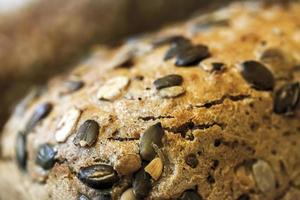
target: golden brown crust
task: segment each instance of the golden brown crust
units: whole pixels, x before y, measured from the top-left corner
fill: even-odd
[[[299,191],[300,155],[299,112],[295,111],[293,117],[274,113],[274,93],[286,83],[299,82],[300,78],[297,66],[300,62],[300,38],[298,14],[300,6],[295,4],[285,7],[275,5],[266,7],[253,3],[236,3],[213,14],[195,19],[183,24],[168,28],[154,35],[128,43],[118,49],[98,51],[69,74],[57,77],[49,83],[47,93],[33,100],[24,113],[14,114],[5,128],[2,140],[2,166],[10,165],[15,156],[13,147],[18,131],[24,130],[33,113],[41,103],[50,102],[53,106],[51,112],[27,135],[27,148],[28,152],[27,171],[22,177],[33,184],[41,182],[39,186],[45,193],[31,199],[64,199],[64,195],[71,199],[76,199],[79,193],[93,198],[102,193],[85,185],[75,176],[82,168],[96,164],[106,164],[116,168],[124,156],[131,155],[145,159],[140,153],[142,136],[148,128],[155,124],[156,128],[160,131],[159,121],[164,131],[162,146],[156,142],[155,152],[163,161],[163,171],[157,181],[151,180],[151,190],[145,199],[177,199],[187,190],[194,190],[205,199],[212,200],[222,199],[226,200],[245,199],[257,200],[282,199],[291,200]],[[151,41],[171,35],[180,35],[188,38],[192,44],[207,45],[211,56],[204,61],[191,67],[180,67],[175,65],[176,58],[164,60],[165,53],[171,48],[169,44],[154,47]],[[273,91],[256,89],[241,74],[241,64],[248,60],[256,60],[266,66],[274,75],[276,83]],[[176,86],[180,85],[185,92],[179,96],[167,98],[160,96],[154,81],[169,74],[177,74],[183,77],[183,82],[177,81]],[[73,141],[79,130],[86,120],[95,120],[101,127],[95,143],[86,148],[75,145]],[[79,109],[81,113],[74,130],[64,142],[56,140],[55,134],[61,118],[73,108]],[[37,148],[44,143],[53,144],[57,150],[56,162],[52,169],[46,171],[36,164]],[[75,77],[83,81],[85,86],[76,92],[65,94],[65,81]],[[118,189],[114,188],[113,198],[119,197],[121,193],[132,186],[131,176],[120,177],[122,184]],[[283,57],[269,56],[267,60],[260,57],[269,48],[279,49]],[[225,64],[222,70],[211,71],[206,65],[216,60]],[[134,52],[130,62],[126,62],[123,52],[128,48]],[[204,24],[216,20],[223,23]],[[6,173],[0,170],[1,178]],[[115,63],[127,64],[121,67]],[[121,57],[124,61],[116,62]],[[15,169],[14,174],[20,174]]]
[[[31,87],[38,84],[44,84],[48,78],[71,67],[73,63],[83,58],[92,45],[99,43],[107,43],[111,44],[121,39],[128,34],[136,34],[143,31],[156,28],[167,22],[178,20],[183,18],[198,8],[204,7],[208,6],[205,1],[191,0],[187,0],[183,3],[179,0],[154,0],[151,4],[146,1],[125,0],[123,1],[111,1],[101,0],[97,1],[89,0],[68,0],[62,1],[58,0],[46,1],[42,1],[36,0],[23,9],[15,11],[14,15],[0,16],[0,58],[1,62],[0,71],[0,89],[2,93],[2,97],[0,101],[1,106],[0,125],[1,129],[9,113],[9,106],[13,106],[28,90]],[[172,10],[178,10],[180,7],[180,12],[169,12]],[[130,11],[134,7],[134,13]],[[156,9],[159,5],[160,9]]]

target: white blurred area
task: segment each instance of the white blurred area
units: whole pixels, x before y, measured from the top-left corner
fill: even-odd
[[[11,11],[12,11],[21,7],[25,5],[28,2],[33,0],[0,0],[0,13],[5,13]]]

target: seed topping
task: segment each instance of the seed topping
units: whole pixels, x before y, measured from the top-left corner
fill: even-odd
[[[80,126],[73,141],[74,144],[83,147],[89,147],[93,145],[96,141],[98,137],[99,131],[100,126],[99,125],[96,121],[92,120],[87,120]]]

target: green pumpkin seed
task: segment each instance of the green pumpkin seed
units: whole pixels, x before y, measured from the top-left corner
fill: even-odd
[[[154,81],[154,84],[157,90],[169,87],[181,85],[183,81],[183,80],[182,76],[175,74],[172,74],[165,76]]]
[[[210,55],[210,53],[208,47],[204,45],[198,45],[194,46],[189,46],[182,50],[177,52],[176,56],[176,60],[175,65],[181,67],[187,67],[196,65],[203,60],[209,57]]]
[[[39,147],[38,152],[36,159],[36,164],[37,164],[43,168],[43,169],[48,170],[52,168],[54,166],[55,162],[55,157],[57,153],[57,152],[53,147],[52,145],[48,144],[44,144]]]
[[[261,63],[257,61],[251,60],[242,63],[240,67],[241,74],[244,79],[254,88],[258,90],[272,90],[275,84],[275,80],[272,73],[266,66]]]
[[[157,123],[148,128],[141,137],[140,142],[140,152],[142,159],[150,161],[155,158],[156,153],[154,149],[153,148],[153,144],[159,146],[157,147],[161,147],[162,145],[162,138],[164,134],[164,131],[161,125],[161,123]]]
[[[298,82],[294,82],[296,83],[289,83],[283,86],[277,91],[275,92],[274,99],[274,112],[278,114],[293,115],[296,110],[299,106],[300,102],[300,83]]]
[[[152,188],[151,181],[151,176],[147,173],[146,173],[144,169],[140,169],[135,175],[134,177],[133,184],[133,192],[136,198],[139,199],[143,199],[148,195]]]
[[[31,117],[26,126],[26,131],[24,132],[28,133],[32,131],[38,123],[48,115],[51,111],[53,106],[49,103],[42,103],[44,104],[40,104],[35,110]]]
[[[18,165],[20,169],[25,170],[26,170],[27,160],[27,159],[26,140],[26,136],[23,132],[19,132],[16,139],[16,144],[15,148],[16,156],[17,165]]]
[[[99,125],[96,121],[92,120],[87,120],[82,124],[76,134],[76,136],[73,141],[75,145],[78,145],[82,147],[89,147],[93,145],[96,141],[98,137],[99,131]]]
[[[104,164],[98,164],[90,166],[81,168],[78,173],[77,176],[81,182],[90,187],[96,189],[104,189],[112,187],[114,183],[116,183],[119,179],[116,172],[113,168],[112,166]]]
[[[65,83],[66,91],[68,93],[74,92],[79,90],[84,86],[84,82],[80,80],[70,80]]]

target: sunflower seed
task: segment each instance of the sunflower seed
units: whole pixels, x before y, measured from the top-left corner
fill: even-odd
[[[76,136],[73,141],[74,144],[83,147],[89,147],[93,145],[96,141],[98,137],[99,131],[99,125],[96,121],[92,120],[87,120],[80,126],[78,132],[77,130]]]
[[[144,199],[148,194],[151,190],[152,188],[151,182],[151,178],[149,174],[144,171],[144,169],[140,169],[135,175],[134,177],[133,184],[133,192],[134,194],[137,199]]]
[[[242,63],[240,67],[241,73],[241,74],[246,81],[254,88],[258,90],[272,90],[275,84],[275,81],[273,75],[269,69],[261,63],[260,62],[249,60],[251,61],[246,61]]]
[[[110,64],[110,68],[128,67],[132,66],[133,62],[133,59],[135,55],[136,48],[133,47],[129,45],[122,47],[117,53],[112,60]]]
[[[128,85],[130,81],[128,77],[123,76],[119,76],[109,80],[98,90],[97,97],[100,100],[113,100],[119,96],[122,92]]]
[[[65,142],[69,136],[70,136],[74,129],[76,125],[81,114],[81,111],[75,108],[73,108],[67,112],[62,118],[59,122],[57,126],[57,130],[55,134],[55,138],[57,142]]]
[[[183,80],[182,76],[175,74],[172,74],[165,76],[161,78],[156,79],[153,84],[155,85],[156,89],[159,89],[157,90],[168,87],[177,86],[182,84]]]
[[[104,164],[98,164],[90,166],[81,168],[78,173],[77,176],[81,182],[90,187],[96,189],[104,189],[112,187],[114,183],[116,183],[119,179],[116,172],[115,172],[111,166]]]
[[[157,157],[158,158],[154,158],[145,168],[145,170],[154,180],[158,180],[160,177],[162,173],[163,169],[163,163],[161,159]]]
[[[275,176],[275,175],[272,169],[268,163],[262,160],[258,160],[257,162],[253,164],[252,169],[253,175],[257,185],[260,190],[265,193],[268,192],[272,192],[275,188],[276,183]]]
[[[203,200],[202,196],[195,191],[193,190],[189,190],[185,191],[179,199],[182,200]]]
[[[153,144],[158,145],[156,146],[161,147],[162,145],[162,138],[164,135],[164,131],[161,125],[161,123],[156,123],[147,129],[141,137],[140,142],[140,152],[142,159],[150,161],[151,160],[155,157],[156,153],[153,148]]]
[[[114,168],[118,173],[120,175],[128,175],[132,174],[138,170],[141,166],[141,159],[139,155],[133,154],[129,154],[123,156],[117,160],[114,166]]]
[[[26,170],[27,160],[27,159],[26,140],[26,135],[22,132],[18,132],[16,140],[16,144],[15,148],[16,154],[16,160],[18,165],[20,169],[25,170]]]
[[[43,169],[48,170],[52,168],[54,166],[55,162],[55,157],[57,153],[57,152],[53,147],[52,145],[48,144],[44,144],[40,146],[39,145],[38,152],[36,159],[36,164],[42,167]]]
[[[297,81],[296,83],[291,83],[287,84],[282,87],[277,91],[276,92],[274,98],[274,112],[278,114],[284,114],[288,115],[293,114],[296,109],[299,105],[300,99],[300,85]]]
[[[24,132],[28,133],[32,131],[36,125],[50,113],[52,109],[52,104],[48,103],[45,103],[38,105],[34,112],[33,113],[26,126],[26,131]]]
[[[164,88],[158,91],[158,95],[163,98],[172,98],[177,97],[185,93],[185,89],[183,87],[179,86],[174,86],[172,87]]]
[[[136,198],[133,191],[133,188],[130,188],[128,189],[121,195],[120,200],[136,200]]]

